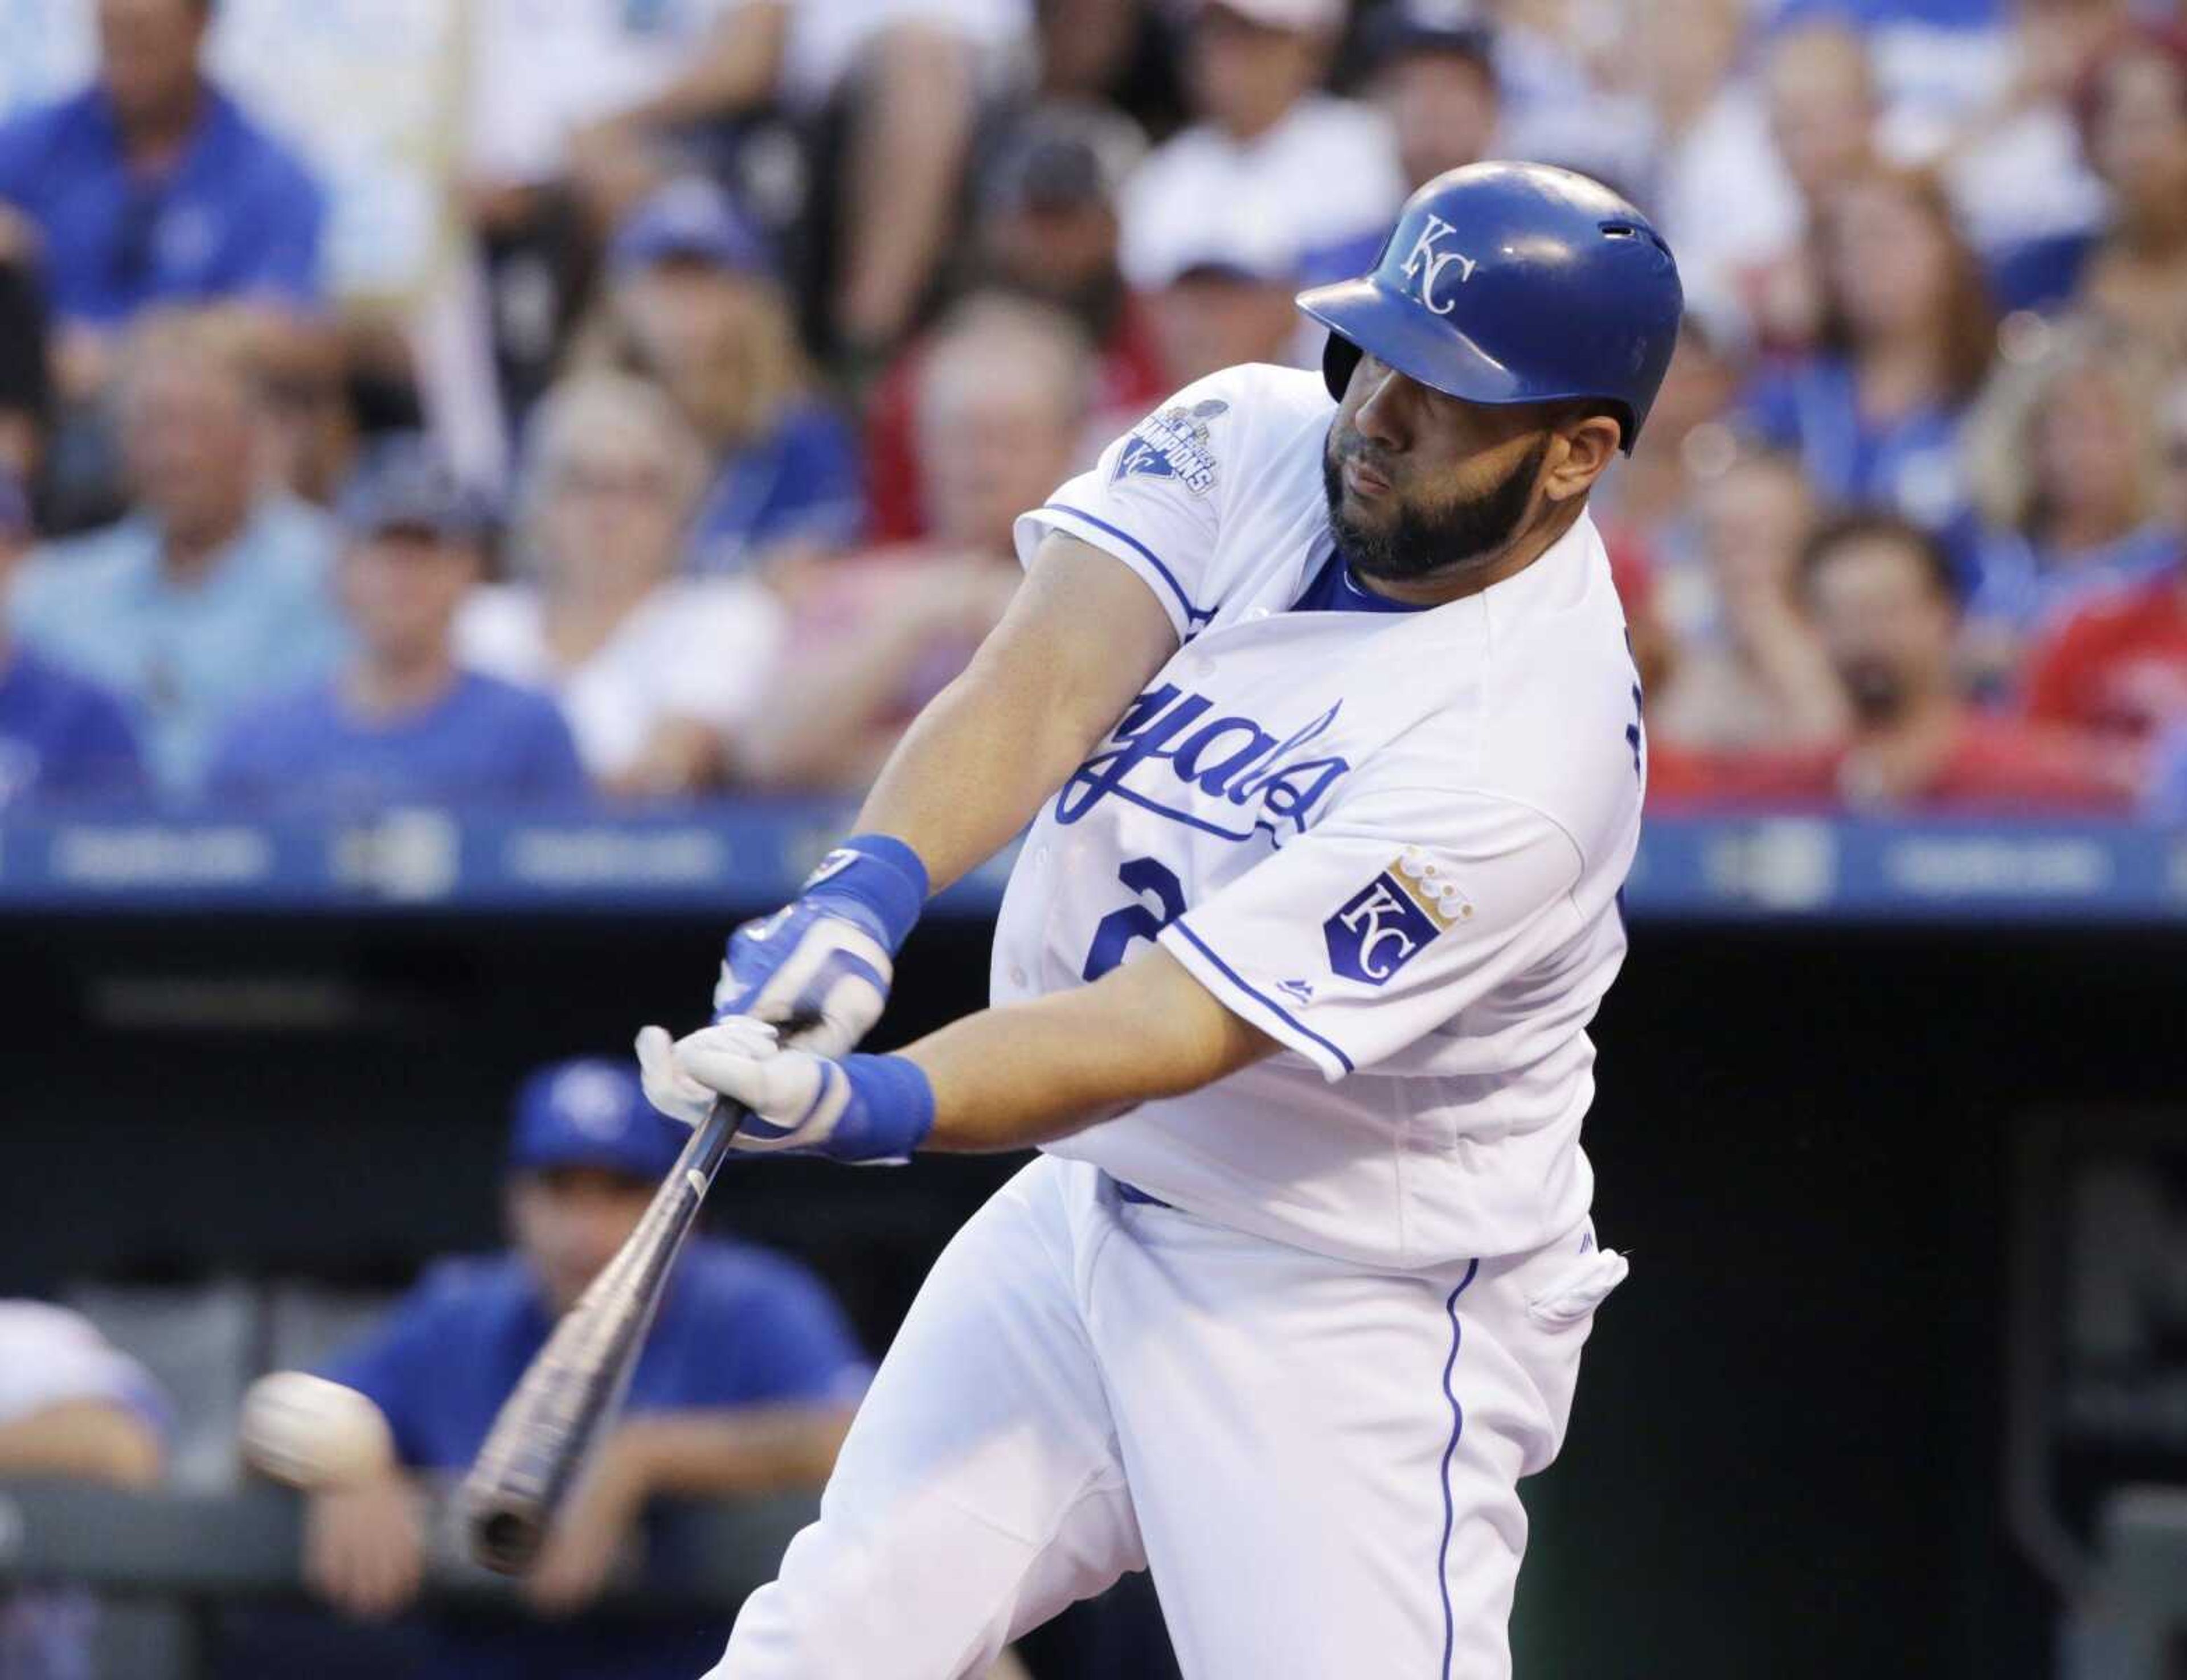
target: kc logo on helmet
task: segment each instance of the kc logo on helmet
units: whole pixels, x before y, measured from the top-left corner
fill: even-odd
[[[1383,985],[1441,933],[1474,913],[1461,891],[1415,848],[1409,848],[1324,922],[1324,939],[1332,970],[1341,977],[1377,987]]]
[[[1453,225],[1429,212],[1401,269],[1425,308],[1438,315],[1448,315],[1455,308],[1456,299],[1438,295],[1448,272],[1454,264],[1457,269],[1455,285],[1466,283],[1478,267],[1478,261],[1455,250],[1439,250],[1440,242],[1458,231]]]

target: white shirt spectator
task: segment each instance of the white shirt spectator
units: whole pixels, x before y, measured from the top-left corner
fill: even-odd
[[[596,779],[613,779],[632,767],[663,722],[690,719],[730,735],[752,722],[765,699],[768,677],[784,633],[784,615],[772,595],[757,584],[738,579],[674,580],[656,588],[625,617],[603,645],[574,671],[558,670],[550,650],[542,599],[534,590],[517,584],[476,590],[458,618],[455,638],[459,660],[487,675],[553,692],[562,705],[588,772]]]
[[[1032,47],[1033,20],[1031,0],[795,0],[781,76],[781,92],[786,103],[807,109],[827,100],[856,64],[867,45],[883,28],[910,21],[938,25],[958,34],[980,52],[985,80],[990,86],[1026,67]]]
[[[1734,291],[1733,277],[1781,256],[1798,242],[1805,216],[1797,188],[1778,157],[1763,102],[1742,84],[1724,88],[1689,128],[1662,149],[1649,204],[1689,287],[1703,290]]]
[[[666,85],[717,24],[739,0],[661,0],[642,6],[627,0],[475,0],[472,13],[468,162],[474,173],[498,181],[535,184],[560,174],[568,138],[575,129],[652,96]]]
[[[1126,276],[1135,286],[1156,286],[1210,256],[1210,222],[1220,217],[1223,244],[1284,252],[1293,264],[1304,252],[1388,228],[1405,196],[1405,184],[1391,131],[1381,114],[1351,101],[1310,94],[1268,131],[1243,143],[1207,123],[1191,127],[1157,149],[1125,184],[1122,199],[1121,260]]]

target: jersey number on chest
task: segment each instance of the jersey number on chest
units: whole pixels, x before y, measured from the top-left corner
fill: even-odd
[[[1136,902],[1107,914],[1099,923],[1082,971],[1082,978],[1089,983],[1118,966],[1133,939],[1155,940],[1165,927],[1183,913],[1186,907],[1182,885],[1172,871],[1155,858],[1143,857],[1125,861],[1117,870],[1121,884],[1144,900],[1150,896],[1155,903]]]

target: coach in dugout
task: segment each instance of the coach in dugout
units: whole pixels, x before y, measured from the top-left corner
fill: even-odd
[[[504,1255],[440,1261],[374,1333],[326,1364],[322,1374],[365,1395],[385,1418],[394,1453],[381,1475],[309,1496],[304,1570],[312,1590],[351,1617],[379,1621],[406,1609],[419,1587],[426,1547],[415,1479],[453,1479],[469,1466],[498,1409],[554,1326],[633,1228],[688,1134],[655,1113],[624,1063],[580,1059],[542,1068],[520,1089],[509,1150],[505,1208],[514,1247]],[[751,1246],[703,1237],[689,1241],[632,1378],[623,1413],[566,1506],[526,1590],[534,1607],[548,1615],[569,1615],[592,1601],[650,1498],[727,1497],[824,1481],[869,1371],[841,1311],[823,1284],[793,1260]],[[600,1618],[551,1627],[414,1619],[393,1632],[403,1674],[631,1680],[694,1674],[726,1637],[726,1626]],[[355,1629],[310,1650],[313,1673],[343,1673],[376,1642]],[[306,1654],[284,1643],[276,1671],[266,1649],[256,1672],[296,1672]],[[269,1621],[245,1642],[308,1636]]]

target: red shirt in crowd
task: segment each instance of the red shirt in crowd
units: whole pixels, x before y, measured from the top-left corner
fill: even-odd
[[[867,484],[870,533],[875,543],[904,542],[926,535],[926,525],[919,486],[916,396],[925,347],[916,342],[895,361],[872,392],[866,435]],[[1136,422],[1171,391],[1145,306],[1136,295],[1127,295],[1098,354],[1093,413],[1099,417],[1116,416],[1117,431]]]
[[[2133,770],[2112,748],[2077,733],[1968,709],[1961,714],[1946,743],[1913,789],[1895,794],[1882,788],[1866,796],[1863,786],[1872,778],[1858,748],[1845,744],[1794,752],[1700,752],[1668,748],[1654,750],[1650,758],[1650,804],[1659,808],[1736,806],[1812,810],[1894,807],[1917,811],[2049,813],[2121,809],[2131,803]]]
[[[2071,616],[2036,650],[2027,705],[2031,718],[2098,732],[2115,739],[2146,739],[2168,722],[2187,718],[2187,574],[2176,573],[2150,585],[2100,600]]]

